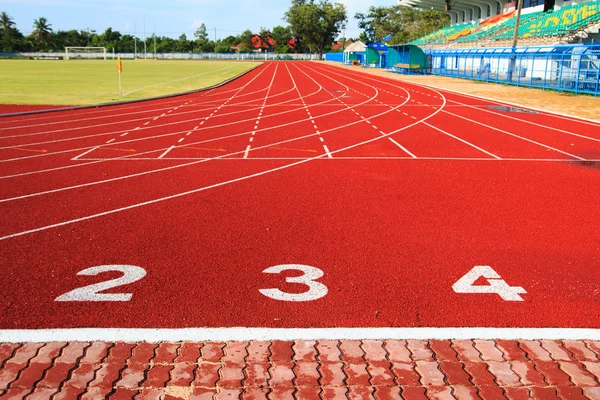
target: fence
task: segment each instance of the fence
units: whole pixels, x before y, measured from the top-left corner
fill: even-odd
[[[267,53],[187,53],[183,52],[179,53],[156,53],[156,58],[154,53],[147,52],[146,54],[142,53],[120,53],[122,59],[146,59],[173,60],[255,60],[259,61],[270,60],[315,60],[319,59],[318,54],[301,54],[291,53],[287,54]],[[64,59],[66,55],[65,52],[18,52],[14,53],[0,53],[0,57],[22,57],[40,59]],[[69,59],[104,59],[104,53],[100,52],[84,52],[80,53],[69,53]],[[116,53],[107,53],[107,57],[112,59],[116,58]]]
[[[456,77],[513,85],[597,95],[600,95],[600,45],[566,45],[506,48],[489,48],[426,50],[430,65],[431,73],[437,75]]]

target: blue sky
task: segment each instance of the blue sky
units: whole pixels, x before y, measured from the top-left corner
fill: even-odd
[[[146,35],[150,36],[156,23],[156,34],[175,37],[185,32],[190,38],[198,25],[204,22],[208,28],[212,38],[216,27],[218,38],[237,34],[246,29],[257,31],[263,26],[269,28],[279,25],[285,25],[281,18],[290,5],[290,0],[0,0],[0,11],[6,11],[15,21],[19,30],[25,34],[31,32],[34,18],[46,17],[54,30],[89,29],[102,32],[109,26],[123,33],[137,32],[138,37],[143,37],[144,29],[144,15]],[[384,6],[394,5],[397,0],[341,0],[347,7],[349,19],[347,37],[358,37],[360,32],[353,17],[356,12],[366,12],[371,5]]]

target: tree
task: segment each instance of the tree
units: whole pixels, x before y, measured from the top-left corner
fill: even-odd
[[[406,43],[416,39],[450,24],[449,16],[442,12],[430,10],[426,10],[420,11],[411,7],[397,5],[390,7],[370,7],[367,14],[357,13],[354,17],[359,21],[358,25],[363,31],[359,38],[366,43],[380,40],[389,34],[392,34],[391,43]]]
[[[45,43],[49,42],[52,36],[51,34],[52,32],[51,23],[50,25],[45,17],[41,17],[34,21],[34,30],[32,33],[34,40]]]
[[[191,45],[187,38],[185,34],[182,34],[179,38],[176,45],[175,50],[175,51],[180,52],[187,52],[191,51]]]
[[[244,46],[250,49],[252,49],[253,45],[252,39],[254,35],[251,30],[245,30],[238,38],[238,43],[236,43],[236,45],[240,43]]]
[[[293,37],[291,29],[289,26],[284,27],[280,26],[275,26],[272,31],[272,37],[275,42],[275,52],[280,53],[285,53],[289,52],[288,41]]]
[[[339,35],[340,31],[344,28],[347,21],[346,9],[344,5],[339,3],[332,4],[327,0],[321,0],[317,3],[313,0],[292,0],[292,4],[289,10],[285,14],[284,18],[290,25],[294,36],[299,39],[299,43],[311,52],[318,53],[321,59],[323,54],[334,42],[335,38]]]
[[[2,12],[0,15],[0,29],[1,29],[3,33],[9,32],[11,30],[15,28],[15,23],[13,19],[6,12]]]
[[[9,52],[20,50],[26,50],[26,47],[23,35],[16,29],[16,25],[12,17],[5,12],[0,13],[0,51]]]
[[[194,47],[194,51],[201,52],[208,52],[214,50],[214,43],[209,40],[209,37],[206,26],[203,22],[198,28],[194,34],[196,38],[196,42]]]
[[[273,50],[273,39],[271,31],[263,27],[261,27],[260,32],[258,35],[261,41],[261,52],[264,48],[267,52],[272,52]]]

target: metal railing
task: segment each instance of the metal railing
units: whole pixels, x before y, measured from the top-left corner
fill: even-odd
[[[600,45],[564,45],[497,48],[483,48],[461,49],[427,50],[425,52],[430,61],[429,69],[431,74],[445,76],[457,77],[489,82],[570,92],[591,94],[596,96],[600,94]]]

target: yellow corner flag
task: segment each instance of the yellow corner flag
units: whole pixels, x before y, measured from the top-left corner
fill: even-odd
[[[121,59],[120,54],[118,54],[117,63],[118,76],[119,88],[120,97],[122,97],[122,96],[121,75],[123,70],[122,63]]]

